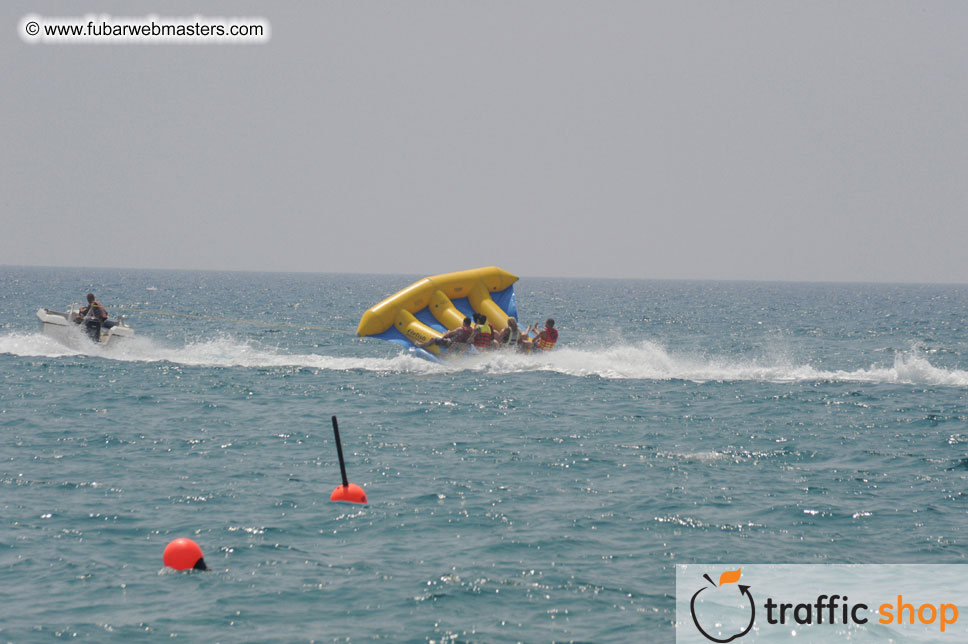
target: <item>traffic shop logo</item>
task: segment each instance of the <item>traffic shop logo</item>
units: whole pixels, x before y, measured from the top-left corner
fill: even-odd
[[[727,643],[744,636],[752,629],[755,619],[755,602],[750,592],[750,586],[737,583],[741,576],[741,569],[723,572],[720,576],[718,586],[706,573],[702,577],[709,582],[694,593],[690,602],[690,611],[694,625],[707,640],[719,643]],[[715,630],[711,624],[703,624],[704,618],[709,621],[706,616],[697,615],[697,599],[704,593],[703,599],[711,599],[713,595],[731,593],[735,587],[738,591],[743,604],[748,606],[748,621],[744,615],[738,615],[735,620],[730,620],[736,632],[732,635],[717,637],[710,633]],[[717,622],[716,626],[722,625]]]

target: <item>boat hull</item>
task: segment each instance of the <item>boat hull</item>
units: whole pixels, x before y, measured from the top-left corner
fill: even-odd
[[[74,311],[62,312],[41,307],[36,313],[42,333],[64,344],[74,345],[82,341],[91,341],[82,325],[73,321]],[[122,315],[115,326],[108,329],[102,329],[100,340],[94,344],[105,347],[121,345],[133,338],[135,334],[133,329],[127,325]]]

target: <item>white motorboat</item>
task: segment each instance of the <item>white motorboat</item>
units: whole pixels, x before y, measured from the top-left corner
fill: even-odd
[[[41,325],[42,333],[65,344],[74,344],[79,340],[88,339],[92,340],[101,346],[112,346],[119,345],[135,336],[134,330],[127,325],[124,315],[119,316],[116,321],[102,324],[98,335],[98,329],[91,321],[89,316],[79,317],[79,305],[73,302],[68,312],[63,312],[41,307],[36,313]]]

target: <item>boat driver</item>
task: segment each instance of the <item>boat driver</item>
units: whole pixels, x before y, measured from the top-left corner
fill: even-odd
[[[86,331],[94,342],[99,342],[102,329],[109,329],[116,326],[116,322],[109,320],[107,311],[96,299],[94,293],[87,293],[87,299],[88,305],[81,308],[74,320],[77,323],[84,323]]]

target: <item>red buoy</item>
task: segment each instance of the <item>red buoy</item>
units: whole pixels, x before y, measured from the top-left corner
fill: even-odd
[[[334,489],[330,498],[331,501],[341,501],[366,504],[367,498],[363,489],[357,485],[351,483],[347,485],[341,485]]]
[[[358,486],[348,482],[336,415],[331,417],[340,468],[342,481],[342,485],[337,487],[331,495],[330,501],[341,501],[366,504],[367,500],[365,492]]]
[[[187,570],[191,569],[202,570],[207,570],[202,551],[198,544],[191,539],[183,538],[179,538],[170,542],[166,547],[163,554],[164,565],[179,570]]]

